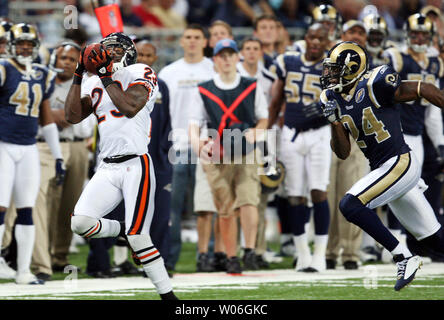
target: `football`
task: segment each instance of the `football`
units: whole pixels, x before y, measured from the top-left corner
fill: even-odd
[[[83,60],[86,70],[94,74],[97,74],[96,69],[96,64],[89,59],[93,57],[92,52],[92,50],[95,50],[96,54],[100,52],[100,48],[104,46],[103,45],[99,43],[92,43],[86,47],[83,56]]]

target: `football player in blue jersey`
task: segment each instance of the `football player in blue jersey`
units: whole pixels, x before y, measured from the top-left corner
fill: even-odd
[[[371,69],[389,62],[387,57],[383,56],[383,52],[386,48],[387,44],[388,31],[387,24],[385,20],[381,15],[377,14],[369,14],[363,18],[363,22],[367,30],[367,37],[366,48],[369,54],[369,65]]]
[[[419,256],[413,256],[407,247],[396,239],[384,225],[372,209],[387,204],[404,227],[419,241],[424,243],[444,253],[444,243],[443,228],[437,220],[433,211],[423,194],[425,184],[420,177],[422,168],[416,157],[404,140],[401,128],[399,108],[395,107],[396,102],[405,102],[418,99],[423,97],[435,105],[444,108],[444,94],[432,84],[422,81],[402,81],[398,73],[390,66],[384,65],[368,71],[368,55],[364,48],[352,42],[343,42],[332,48],[324,62],[323,73],[321,83],[324,90],[321,95],[324,115],[331,124],[331,148],[341,160],[347,158],[350,152],[350,135],[354,138],[369,162],[372,171],[358,181],[346,194],[340,202],[340,209],[347,220],[359,226],[392,254],[398,268],[395,290],[400,290],[412,281],[422,262]]]
[[[275,63],[278,77],[277,83],[273,91],[269,117],[268,128],[271,128],[276,121],[282,105],[285,101],[284,125],[281,136],[281,159],[287,169],[284,184],[290,207],[290,221],[297,253],[296,270],[310,272],[325,270],[325,253],[328,239],[329,211],[326,192],[329,179],[331,152],[329,145],[330,130],[323,116],[319,101],[319,97],[322,91],[319,84],[322,71],[322,64],[329,41],[327,29],[318,22],[309,27],[305,37],[307,48],[304,54],[289,52],[278,56]],[[315,248],[312,256],[309,248],[305,226],[310,211],[307,205],[307,198],[310,198],[313,205],[315,228]]]
[[[414,14],[409,17],[406,23],[407,39],[407,47],[406,52],[397,48],[389,48],[383,54],[389,58],[389,64],[399,75],[402,80],[416,81],[421,80],[429,83],[436,84],[438,79],[444,77],[444,63],[440,58],[427,56],[426,52],[431,45],[434,32],[433,24],[431,20],[422,14]],[[442,127],[440,110],[429,103],[426,99],[420,98],[405,103],[401,103],[401,124],[407,144],[412,148],[421,166],[423,161],[424,155],[423,144],[421,136],[425,129],[428,131],[438,127]],[[438,150],[441,143],[442,132],[431,132],[432,141]]]
[[[327,50],[334,46],[337,42],[339,37],[340,37],[342,24],[342,18],[341,16],[334,6],[327,4],[321,4],[313,9],[312,14],[312,23],[319,23],[323,25],[328,31],[329,43],[327,47]],[[294,41],[293,46],[293,50],[303,53],[305,52],[307,45],[305,39]]]
[[[64,176],[64,170],[63,159],[59,143],[58,130],[53,120],[49,103],[49,98],[54,89],[55,74],[44,66],[31,63],[38,53],[39,41],[36,28],[28,24],[21,23],[11,26],[7,47],[9,58],[0,60],[0,226],[0,245],[4,231],[4,217],[13,195],[17,216],[14,236],[17,242],[17,273],[8,277],[15,277],[15,281],[20,284],[42,284],[30,271],[30,266],[35,234],[35,228],[32,217],[32,209],[35,203],[39,188],[40,170],[39,156],[36,141],[37,130],[40,122],[43,135],[51,150],[52,154],[56,160],[56,179],[58,183],[62,183]]]
[[[7,44],[8,36],[9,31],[12,25],[13,24],[7,21],[1,21],[0,24],[0,58],[7,58],[6,48]]]

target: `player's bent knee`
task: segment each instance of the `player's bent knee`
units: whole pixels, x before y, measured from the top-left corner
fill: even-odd
[[[339,204],[339,208],[344,217],[345,217],[347,221],[352,222],[353,222],[353,218],[360,210],[363,206],[361,202],[358,198],[351,194],[347,193],[341,200]]]
[[[75,233],[82,236],[86,233],[92,228],[96,226],[98,220],[95,218],[90,217],[81,215],[75,215],[71,217],[71,230]]]

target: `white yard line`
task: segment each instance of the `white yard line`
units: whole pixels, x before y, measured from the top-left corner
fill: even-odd
[[[246,271],[240,276],[234,276],[223,273],[207,273],[175,274],[172,280],[173,287],[179,289],[203,289],[212,286],[220,285],[226,287],[230,285],[251,285],[269,282],[296,282],[294,281],[307,282],[320,281],[326,284],[332,281],[347,279],[352,278],[362,279],[362,283],[357,285],[363,285],[364,281],[379,280],[395,280],[396,274],[396,267],[392,264],[386,265],[372,265],[362,266],[357,270],[346,270],[339,268],[336,270],[328,270],[322,273],[308,273],[296,272],[291,269],[264,271]],[[119,277],[110,279],[83,279],[71,280],[49,281],[44,285],[18,285],[13,282],[0,284],[0,297],[14,297],[49,294],[52,295],[65,295],[92,292],[140,289],[154,289],[154,287],[149,279],[142,277]],[[444,276],[444,263],[433,263],[424,265],[417,273],[418,278],[436,275]]]

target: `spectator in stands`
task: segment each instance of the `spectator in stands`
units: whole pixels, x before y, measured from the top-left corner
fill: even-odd
[[[136,15],[140,18],[145,26],[150,27],[158,28],[163,26],[161,20],[156,16],[152,13],[152,7],[158,4],[158,0],[141,0],[140,5],[134,7],[133,12]]]
[[[126,26],[139,27],[143,26],[143,22],[142,21],[133,11],[133,0],[120,0],[120,8],[123,24]]]
[[[281,2],[270,3],[277,17],[282,23],[285,27],[297,27],[306,28],[309,20],[310,15],[307,10],[307,6],[304,1],[296,0],[286,0]]]
[[[272,63],[272,59],[274,59],[276,55],[275,43],[276,43],[278,35],[277,24],[276,25],[277,20],[274,15],[263,15],[254,20],[253,27],[253,35],[261,41],[263,48],[264,55],[263,56],[263,64],[268,70]]]
[[[253,145],[256,140],[256,131],[267,127],[268,107],[261,87],[254,79],[241,77],[237,71],[236,66],[239,60],[238,49],[233,39],[221,39],[214,48],[214,61],[219,72],[210,80],[199,84],[199,89],[192,92],[191,100],[193,107],[190,119],[190,139],[193,150],[201,158],[205,170],[219,217],[220,229],[228,258],[227,273],[242,273],[242,268],[237,253],[238,236],[237,217],[239,217],[245,243],[243,262],[244,269],[258,269],[254,250],[256,239],[258,214],[257,209],[260,199],[260,186],[257,163],[252,159],[255,154]],[[223,143],[227,129],[241,129],[244,134],[243,142],[235,147],[235,143]],[[209,129],[218,130],[217,136],[201,138],[201,128],[206,122]],[[235,110],[221,112],[221,106],[231,106],[235,100],[239,102]],[[223,119],[227,116],[231,118],[230,125]]]
[[[226,22],[233,27],[243,27],[252,25],[256,17],[256,10],[260,11],[262,15],[263,14],[273,15],[274,13],[272,9],[266,0],[223,0],[218,2],[219,3],[214,16],[214,20],[222,20]]]
[[[212,20],[216,9],[218,5],[218,2],[213,0],[188,0],[189,9],[187,14],[186,19],[188,23],[196,23],[204,26],[208,26]]]
[[[252,37],[248,37],[241,42],[240,51],[243,57],[243,61],[237,64],[237,69],[241,76],[255,78],[262,88],[267,101],[267,105],[269,104],[271,97],[271,89],[274,79],[273,75],[259,63],[259,62],[263,55],[262,44],[259,39]],[[269,198],[269,193],[261,193],[260,200],[258,207],[258,225],[255,251],[257,263],[260,268],[267,268],[268,264],[264,259],[264,255],[267,249],[265,234],[266,223],[265,214]]]
[[[209,39],[207,47],[205,49],[205,56],[210,57],[214,56],[213,55],[213,50],[216,43],[220,40],[226,38],[233,39],[233,35],[231,26],[225,22],[221,20],[216,20],[211,23],[211,24],[208,29],[209,33]]]
[[[163,28],[174,29],[184,29],[186,26],[186,21],[184,17],[180,15],[172,8],[176,0],[159,0],[156,6],[151,7],[151,12],[161,21]]]
[[[277,31],[278,36],[275,42],[274,47],[277,55],[278,54],[282,54],[291,46],[291,42],[289,33],[288,31],[281,21],[276,21]]]

